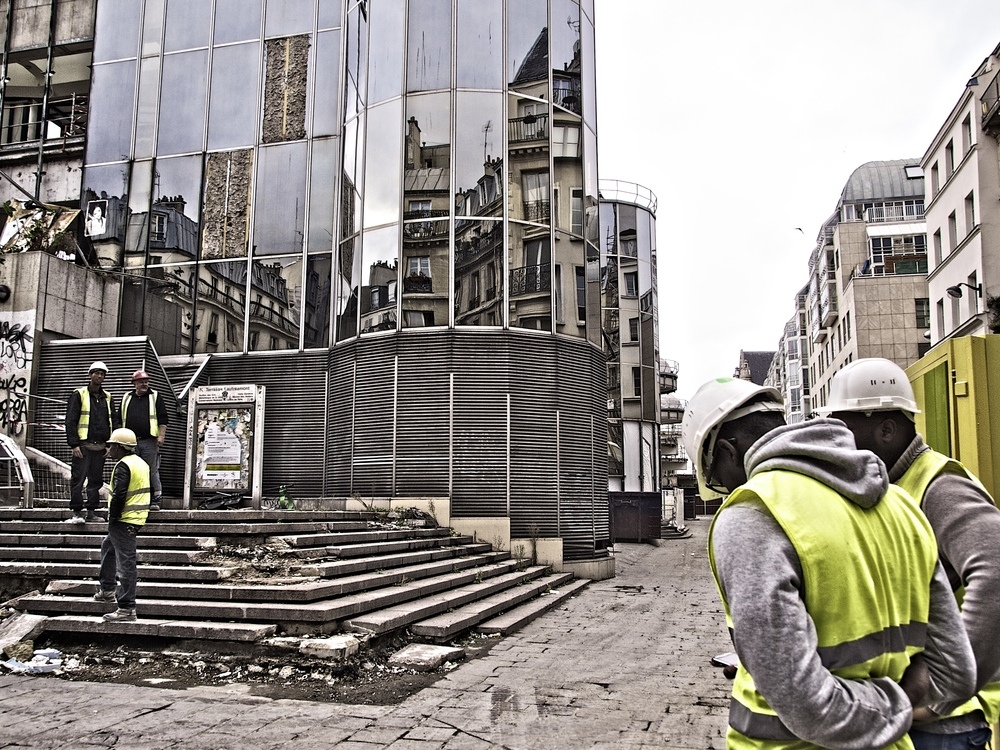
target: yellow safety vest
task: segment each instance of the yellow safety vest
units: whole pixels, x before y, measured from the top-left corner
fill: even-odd
[[[909,493],[923,508],[924,496],[929,485],[935,478],[944,473],[956,474],[967,478],[978,487],[993,501],[988,492],[978,479],[960,462],[934,450],[929,449],[918,456],[897,483],[901,487]],[[981,709],[989,725],[996,724],[1000,715],[1000,681],[984,685],[978,694],[957,708],[949,716],[961,716]],[[960,608],[964,597],[964,586],[954,592]]]
[[[86,441],[88,436],[90,419],[90,391],[88,387],[77,389],[81,402],[81,407],[77,431],[77,435],[81,441]],[[112,398],[110,393],[105,392],[108,407],[109,421],[109,426],[112,426]]]
[[[930,602],[929,591],[938,556],[931,527],[913,499],[893,485],[874,508],[862,509],[818,481],[793,472],[774,470],[759,473],[728,497],[716,515],[716,520],[727,507],[753,500],[761,501],[784,531],[798,555],[804,578],[804,604],[816,628],[820,661],[832,674],[847,679],[886,677],[899,682],[913,655],[924,650]],[[797,750],[816,747],[793,736],[757,689],[752,677],[741,664],[734,679],[726,747],[777,750]],[[714,520],[709,532],[709,558],[730,629],[733,624],[712,551]],[[888,747],[895,750],[912,749],[912,743],[907,734]]]
[[[126,497],[125,506],[120,518],[122,522],[141,526],[145,523],[148,513],[150,502],[150,472],[148,464],[135,454],[130,454],[120,459],[130,468],[130,481]],[[113,471],[110,488],[109,507],[115,492],[115,476]]]
[[[151,437],[157,437],[159,433],[159,427],[156,412],[156,406],[157,392],[151,389],[148,394],[149,418],[150,427],[149,432]],[[133,395],[131,391],[123,396],[121,408],[122,424],[126,423],[128,406]]]

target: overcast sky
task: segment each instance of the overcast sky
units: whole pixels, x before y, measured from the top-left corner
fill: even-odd
[[[595,0],[600,178],[632,181],[650,188],[658,197],[657,226],[661,357],[680,362],[679,396],[688,399],[705,380],[734,373],[740,350],[773,350],[794,308],[794,296],[806,284],[808,258],[822,224],[833,212],[844,185],[856,167],[870,161],[921,157],[981,61],[1000,43],[1000,3],[995,0],[760,0],[689,0]]]

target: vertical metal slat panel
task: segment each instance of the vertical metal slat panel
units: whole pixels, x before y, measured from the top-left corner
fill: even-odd
[[[364,498],[387,497],[392,495],[393,441],[393,411],[395,380],[395,338],[381,337],[372,341],[362,340],[358,346],[358,364],[355,376],[355,412],[352,493],[358,493]]]

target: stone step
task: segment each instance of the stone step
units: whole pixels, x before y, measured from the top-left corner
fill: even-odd
[[[48,535],[44,534],[0,534],[0,547],[26,546],[35,547],[39,546],[54,547],[64,546],[100,548],[105,535],[77,534]],[[217,540],[213,537],[156,536],[147,534],[147,529],[136,537],[138,549],[165,548],[179,550],[191,550],[210,549],[216,546]]]
[[[325,547],[326,555],[340,559],[387,555],[414,550],[426,549],[441,546],[451,546],[472,541],[469,537],[438,536],[429,538],[406,538],[396,541],[375,542],[363,544],[329,546]]]
[[[496,576],[501,577],[519,566],[518,561],[509,560],[497,564],[481,566],[471,570],[450,573],[423,580],[316,602],[257,602],[151,599],[139,599],[139,606],[145,616],[177,619],[229,620],[280,623],[307,623],[320,626],[369,610],[394,606],[406,601],[468,584],[474,581]],[[18,610],[41,614],[102,614],[113,609],[114,605],[94,601],[88,597],[41,594],[21,597],[18,602]]]
[[[238,509],[234,510],[169,510],[151,511],[148,517],[148,523],[167,522],[174,523],[191,522],[218,523],[227,524],[235,522],[258,522],[262,521],[296,523],[350,523],[365,522],[378,518],[376,513],[364,511],[296,511]],[[7,507],[0,507],[0,521],[20,520],[25,521],[58,521],[69,517],[70,513],[68,503],[63,507],[35,508],[30,509]],[[106,512],[106,505],[102,505],[99,510]]]
[[[305,548],[335,546],[429,537],[448,537],[451,531],[446,528],[436,528],[434,529],[403,529],[365,530],[354,532],[346,531],[328,534],[282,535],[271,538],[269,542],[283,543],[294,548]]]
[[[397,585],[408,580],[417,580],[497,562],[507,558],[506,553],[490,553],[484,555],[465,556],[384,571],[372,572],[330,580],[285,579],[279,583],[269,579],[260,583],[202,584],[159,582],[138,582],[136,595],[141,599],[172,599],[263,602],[310,602]],[[94,580],[62,579],[49,581],[45,594],[91,597],[96,589]]]
[[[544,595],[480,623],[475,627],[477,633],[507,635],[516,631],[528,623],[539,617],[546,612],[558,606],[590,584],[590,579],[576,579]]]
[[[437,595],[426,595],[350,618],[347,622],[342,623],[343,629],[380,635],[400,629],[413,623],[439,614],[447,610],[463,606],[473,601],[490,596],[508,588],[527,582],[544,574],[549,570],[549,566],[532,566],[496,576],[488,580],[478,579],[460,587],[453,587]],[[521,561],[512,560],[517,566]]]
[[[38,561],[99,562],[101,554],[100,548],[84,547],[0,547],[0,560]],[[206,555],[205,551],[171,550],[154,549],[156,550],[142,550],[142,561],[146,564],[152,563],[173,565],[192,564],[196,563]]]
[[[92,634],[132,635],[178,639],[194,639],[245,642],[254,642],[273,636],[278,628],[274,624],[228,623],[186,620],[182,621],[149,619],[142,617],[133,622],[108,622],[99,617],[75,616],[48,617],[42,626],[46,632],[66,632]]]
[[[69,563],[60,563],[41,561],[34,562],[0,562],[0,576],[19,576],[37,578],[69,577],[76,578],[92,578],[95,582],[99,572],[99,564]],[[224,580],[233,574],[233,569],[226,567],[202,566],[180,566],[150,565],[138,564],[138,579],[147,581],[160,580],[204,581],[217,581]]]
[[[318,532],[328,532],[330,524],[325,522],[305,523],[272,523],[268,522],[254,523],[211,523],[199,522],[181,523],[167,522],[161,523],[146,523],[144,532],[161,535],[214,536],[245,536],[259,538],[276,536],[286,533],[304,534]],[[0,522],[0,533],[20,534],[35,533],[61,534],[84,533],[99,533],[94,530],[106,530],[107,522],[75,523],[67,523],[60,521],[4,521]]]
[[[557,573],[543,576],[524,584],[475,601],[439,615],[415,623],[410,626],[410,631],[415,635],[441,641],[447,640],[458,634],[469,630],[483,620],[508,610],[573,580],[573,573]]]
[[[382,556],[378,555],[344,560],[328,561],[302,565],[295,569],[299,575],[323,578],[332,578],[370,571],[383,570],[418,563],[466,555],[486,554],[491,552],[492,548],[488,543],[464,543],[460,541],[456,545]],[[497,553],[505,557],[509,557],[509,553]],[[459,540],[468,540],[470,537],[458,537]]]

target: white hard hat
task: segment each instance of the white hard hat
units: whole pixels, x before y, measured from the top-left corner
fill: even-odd
[[[815,409],[817,413],[825,416],[834,412],[866,412],[899,410],[913,414],[919,413],[912,387],[903,369],[890,360],[882,358],[862,358],[850,363],[834,375],[831,381],[829,399],[827,405]]]
[[[113,431],[107,442],[109,444],[116,444],[133,451],[137,445],[137,439],[134,431],[128,428],[119,428]]]
[[[719,492],[708,487],[705,462],[714,446],[714,430],[724,423],[757,411],[784,411],[781,394],[776,388],[757,385],[749,381],[725,377],[710,381],[701,386],[689,402],[682,423],[682,441],[695,471],[702,499],[710,499],[722,496]]]
[[[88,372],[92,372],[96,370],[102,371],[106,373],[108,372],[108,368],[103,361],[96,361],[91,364]]]

